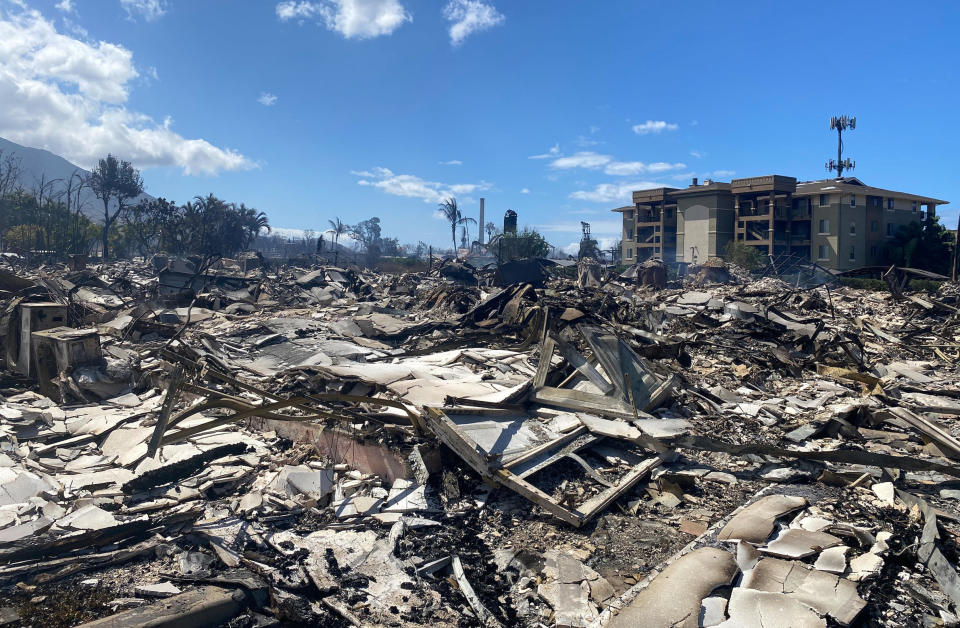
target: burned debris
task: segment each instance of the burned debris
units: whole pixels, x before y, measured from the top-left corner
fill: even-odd
[[[646,263],[619,277],[586,259],[576,267],[524,264],[494,269],[447,261],[421,273],[391,274],[325,265],[271,266],[256,256],[234,260],[157,258],[144,262],[6,267],[1,273],[3,370],[0,407],[0,625],[101,626],[433,625],[552,626],[956,625],[960,593],[957,571],[960,487],[957,364],[960,353],[960,291],[945,282],[936,295],[912,293],[903,270],[888,271],[898,290],[888,294],[820,284],[799,285],[710,262],[681,280],[669,279],[662,264]]]

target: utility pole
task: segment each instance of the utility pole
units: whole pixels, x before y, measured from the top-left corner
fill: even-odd
[[[958,230],[955,238],[951,272],[951,278],[952,282],[957,282],[958,278],[958,271],[960,271],[960,218],[958,218]]]
[[[837,179],[842,178],[843,170],[853,170],[856,163],[848,158],[843,159],[842,155],[843,151],[843,147],[842,132],[848,129],[853,131],[856,127],[856,117],[849,117],[844,115],[839,117],[835,116],[830,119],[830,130],[837,130],[838,136],[837,160],[830,159],[825,166],[827,171],[837,171]]]

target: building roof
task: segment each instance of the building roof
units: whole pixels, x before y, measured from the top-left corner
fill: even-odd
[[[794,177],[773,174],[746,178],[737,178],[731,180],[731,188],[734,193],[767,192],[783,192],[792,194],[795,193],[797,181]]]
[[[645,204],[655,202],[665,202],[670,194],[676,191],[676,188],[667,186],[660,187],[634,191],[632,195],[632,199],[634,203],[638,203]]]
[[[690,195],[723,191],[729,192],[731,188],[731,183],[706,180],[709,181],[695,186],[693,185],[677,190],[670,192],[671,196]]]
[[[879,196],[890,196],[914,200],[924,204],[929,203],[940,205],[950,201],[869,186],[854,177],[845,177],[841,179],[829,179],[797,183],[797,189],[796,194],[839,193],[845,192],[849,193]]]
[[[643,204],[666,199],[670,197],[727,191],[743,192],[748,190],[757,191],[765,189],[772,189],[778,191],[788,191],[796,179],[780,175],[768,175],[760,177],[735,179],[729,183],[713,181],[680,189],[665,186],[657,188],[633,191],[633,202]],[[869,186],[855,177],[845,177],[841,179],[828,179],[796,183],[795,195],[809,195],[823,193],[848,193],[903,198],[923,204],[944,205],[950,201]],[[635,209],[634,204],[610,210],[621,213]]]

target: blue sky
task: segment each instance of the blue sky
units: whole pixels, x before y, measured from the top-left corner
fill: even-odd
[[[960,131],[957,121],[960,9],[957,2],[688,2],[445,0],[194,1],[178,0],[0,0],[0,103],[0,137],[52,150],[86,166],[106,150],[129,158],[142,169],[149,193],[181,201],[209,192],[265,210],[276,227],[321,229],[335,216],[349,223],[379,215],[386,234],[407,242],[449,243],[449,226],[433,216],[438,198],[454,193],[467,213],[475,216],[480,196],[486,198],[487,217],[499,223],[508,207],[562,248],[578,240],[581,219],[607,242],[620,232],[611,208],[629,203],[631,189],[664,184],[685,187],[692,176],[721,179],[781,172],[802,179],[825,178],[824,162],[837,152],[828,121],[831,115],[857,115],[858,127],[846,137],[847,155],[857,161],[856,175],[869,184],[956,201],[940,211],[955,228],[959,198],[955,157]]]

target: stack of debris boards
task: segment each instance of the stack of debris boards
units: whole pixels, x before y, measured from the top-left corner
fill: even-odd
[[[0,276],[5,367],[0,378],[0,625],[80,625],[583,626],[957,625],[960,597],[957,569],[960,532],[960,385],[960,289],[945,283],[937,293],[881,293],[831,285],[804,287],[718,265],[683,282],[604,276],[593,269],[502,286],[511,275],[451,262],[426,273],[387,274],[355,267],[263,265],[250,258],[205,266],[198,261],[158,257],[147,263],[30,267],[14,260]]]

